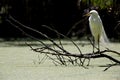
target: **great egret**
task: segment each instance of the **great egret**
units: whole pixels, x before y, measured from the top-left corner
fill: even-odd
[[[102,21],[97,11],[95,10],[91,10],[87,15],[87,16],[91,16],[89,18],[89,25],[92,35],[94,39],[93,44],[94,42],[94,47],[96,43],[96,46],[97,44],[99,49],[99,43],[103,43],[104,44],[109,42],[109,41],[107,37],[103,26]]]

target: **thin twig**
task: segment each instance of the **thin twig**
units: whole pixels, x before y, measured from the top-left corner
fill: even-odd
[[[45,34],[44,34],[41,32],[37,30],[24,25],[18,21],[16,20],[11,16],[9,16],[10,20],[11,18],[12,20],[20,25],[25,28],[35,32],[41,35],[53,43],[53,44],[64,52],[68,54],[69,52],[62,48],[57,44],[54,42],[54,40],[49,37]],[[11,21],[7,19],[7,21],[11,23]],[[15,24],[14,26],[16,26]],[[18,27],[17,26],[17,28],[18,28]],[[22,30],[22,32],[23,32],[23,31]],[[24,31],[24,33],[25,33],[25,32]]]
[[[56,30],[53,29],[46,25],[41,25],[44,27],[52,31],[53,31],[58,34],[69,40],[75,45],[78,50],[79,50],[80,54],[82,54],[81,50],[80,49],[74,41],[66,36],[60,33]]]
[[[106,71],[113,66],[120,65],[120,64],[115,64],[117,63],[113,64],[110,64],[107,66],[108,67],[103,70],[104,71]]]
[[[80,53],[82,56],[82,53],[80,49],[74,41],[66,36],[58,32],[57,30],[53,29],[46,25],[41,25],[44,27],[58,34],[59,35],[60,35],[69,40],[73,43]],[[83,63],[81,59],[80,58],[80,62]],[[71,59],[70,56],[69,58]]]
[[[119,52],[107,49],[108,50],[99,51],[99,50],[93,53],[89,53],[83,54],[82,53],[78,46],[77,46],[78,45],[73,42],[75,41],[73,41],[64,35],[49,27],[44,25],[47,28],[53,31],[59,35],[64,37],[70,40],[77,48],[79,50],[80,54],[77,54],[71,53],[64,49],[63,45],[62,44],[61,40],[59,41],[61,46],[60,46],[52,39],[45,34],[44,34],[41,32],[35,29],[29,27],[22,24],[18,21],[13,18],[14,17],[9,16],[10,19],[6,19],[6,21],[7,21],[12,25],[18,29],[25,35],[31,38],[36,40],[42,44],[43,46],[40,48],[34,48],[29,44],[26,43],[31,49],[32,50],[35,52],[42,53],[40,54],[45,54],[45,56],[50,58],[55,64],[55,66],[57,62],[58,63],[58,64],[67,66],[67,63],[72,63],[73,66],[75,63],[79,65],[84,67],[83,64],[84,66],[85,59],[98,58],[106,58],[110,60],[111,60],[116,63],[116,64],[112,64],[108,65],[108,67],[103,71],[105,71],[111,67],[117,64],[119,64],[120,66],[120,60],[114,58],[104,53],[106,53],[110,52],[120,55],[120,53]],[[16,23],[25,28],[35,32],[41,35],[50,41],[51,41],[54,48],[52,48],[52,47],[45,44],[44,42],[37,38],[29,34],[22,29],[18,26],[15,24],[13,23]],[[55,60],[54,58],[50,57],[50,55],[56,56],[58,61]],[[92,46],[94,45],[90,39],[90,41]],[[40,62],[45,59],[43,57]],[[77,60],[80,60],[80,63],[77,62]],[[59,50],[55,49],[56,46]],[[81,59],[84,59],[82,62]],[[98,48],[94,47],[97,49],[100,49]],[[73,59],[74,57],[75,59],[75,60]]]

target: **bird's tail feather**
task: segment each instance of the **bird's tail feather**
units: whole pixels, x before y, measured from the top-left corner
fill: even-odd
[[[102,33],[100,39],[100,43],[105,46],[107,46],[110,42],[104,30],[104,28],[102,28]]]

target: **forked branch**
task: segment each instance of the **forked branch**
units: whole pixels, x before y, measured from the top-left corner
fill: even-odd
[[[69,52],[68,50],[64,49],[64,45],[63,47],[62,42],[60,42],[60,45],[55,42],[55,41],[45,34],[37,30],[24,25],[18,21],[16,20],[11,16],[9,16],[9,18],[7,20],[9,23],[18,29],[25,35],[31,38],[36,40],[42,44],[42,46],[37,48],[33,48],[30,44],[26,43],[31,49],[32,50],[35,52],[42,54],[44,54],[52,60],[53,60],[54,64],[59,64],[64,65],[66,66],[70,64],[74,65],[78,65],[84,67],[85,67],[84,62],[85,64],[85,59],[98,58],[106,58],[113,61],[114,63],[118,65],[119,63],[120,65],[120,60],[116,59],[113,57],[105,53],[109,53],[108,52],[116,54],[120,56],[120,53],[119,52],[108,49],[101,51],[97,51],[93,53],[82,53],[82,52],[76,43],[71,39],[60,33],[54,29],[50,28],[49,26],[43,25],[42,26],[52,31],[65,38],[71,42],[72,42],[75,47],[79,50],[79,53],[74,52],[74,53]],[[23,27],[34,32],[35,32],[40,35],[47,39],[47,40],[51,42],[51,45],[50,46],[48,45],[43,41],[24,31],[21,27]],[[105,70],[107,70],[109,67],[114,66],[116,65],[112,65],[112,64],[108,66]],[[51,56],[57,57],[55,58],[57,59],[52,58]],[[91,45],[93,45],[92,42]]]

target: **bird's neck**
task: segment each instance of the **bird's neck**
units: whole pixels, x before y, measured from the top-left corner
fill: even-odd
[[[99,18],[99,15],[91,15],[90,17],[93,19],[95,19]]]

